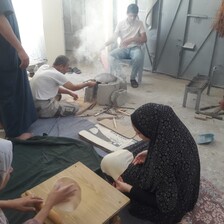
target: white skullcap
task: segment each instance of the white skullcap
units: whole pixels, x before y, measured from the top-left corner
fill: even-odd
[[[1,185],[6,176],[8,170],[10,169],[12,161],[13,155],[12,156],[12,151],[13,145],[12,147],[12,142],[4,139],[0,139],[0,185]]]
[[[107,155],[102,159],[101,164],[101,170],[105,173],[110,176],[115,180],[117,180],[120,175],[126,170],[129,165],[133,160],[134,159],[133,155],[130,151],[126,150],[118,150]]]

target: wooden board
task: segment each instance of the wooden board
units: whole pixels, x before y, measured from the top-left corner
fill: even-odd
[[[98,146],[104,150],[108,152],[111,152],[116,151],[120,149],[122,149],[137,142],[137,141],[133,139],[129,139],[101,125],[97,124],[92,128],[91,128],[88,130],[83,130],[79,132],[79,135],[86,140]]]
[[[107,119],[105,119],[101,121],[98,123],[114,131],[115,132],[116,132],[125,137],[130,139],[135,137],[136,135],[136,134],[132,126],[131,127],[131,123],[130,125],[126,125],[126,126],[120,123],[119,120],[116,120],[116,128],[113,121],[114,120]]]
[[[48,194],[58,179],[65,177],[69,177],[73,179],[78,183],[81,188],[81,202],[78,207],[75,211],[70,213],[61,211],[54,209],[60,216],[63,220],[63,224],[85,224],[89,223],[94,224],[104,223],[106,222],[117,213],[126,205],[129,203],[130,199],[123,194],[80,162],[78,162],[61,172],[42,183],[28,191],[35,195],[41,197],[45,200]],[[48,219],[45,223],[51,223]]]

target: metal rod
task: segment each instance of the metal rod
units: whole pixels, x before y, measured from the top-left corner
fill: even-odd
[[[178,78],[180,76],[181,70],[183,59],[183,54],[184,52],[182,47],[181,46],[179,54],[179,58],[178,69],[176,77]],[[184,31],[184,35],[182,45],[185,43],[186,39],[187,28],[189,25],[189,21],[187,17],[186,18],[186,19]],[[188,3],[187,13],[189,13],[191,8],[192,0],[189,0]]]
[[[214,71],[212,66],[214,62],[214,57],[217,44],[218,34],[218,32],[215,32],[215,40],[214,42],[212,54],[210,64],[208,78],[209,76],[209,81],[207,91],[207,95],[211,94],[210,93],[210,89],[212,84],[213,79]]]
[[[210,18],[206,15],[201,15],[191,14],[187,14],[187,17],[190,17],[203,19],[207,19]]]

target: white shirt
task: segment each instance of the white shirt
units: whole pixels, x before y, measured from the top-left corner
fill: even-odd
[[[143,22],[137,19],[135,20],[133,24],[130,24],[127,19],[124,20],[118,23],[115,30],[115,34],[123,40],[129,39],[140,35],[141,34],[146,32],[144,26],[143,27]],[[141,45],[135,42],[132,42],[132,43],[128,45],[128,48],[136,46],[141,46]]]
[[[37,100],[47,100],[55,97],[58,93],[59,87],[64,85],[68,81],[66,77],[60,72],[55,69],[56,68],[51,67],[48,65],[42,65],[37,71],[32,79],[31,78],[30,84],[33,97],[34,101]]]

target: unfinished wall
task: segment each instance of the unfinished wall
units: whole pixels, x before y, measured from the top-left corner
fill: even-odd
[[[65,48],[64,33],[63,12],[62,4],[62,0],[42,0],[43,16],[43,22],[45,39],[46,49],[46,53],[49,65],[50,64],[52,64],[54,60],[57,56],[61,54],[65,54]]]

